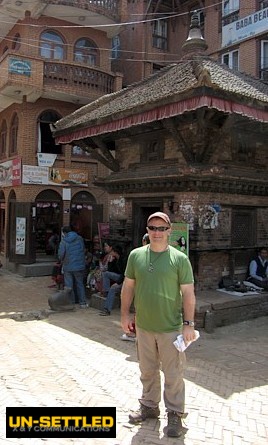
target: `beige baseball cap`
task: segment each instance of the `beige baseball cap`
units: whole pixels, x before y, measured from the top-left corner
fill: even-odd
[[[166,222],[170,227],[171,225],[170,219],[168,215],[162,212],[156,212],[152,214],[148,217],[147,222],[147,226],[149,222],[149,221],[154,218],[159,218]]]

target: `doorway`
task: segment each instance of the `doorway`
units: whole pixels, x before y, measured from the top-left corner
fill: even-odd
[[[71,204],[70,224],[76,232],[83,237],[86,243],[90,245],[92,242],[94,235],[98,234],[98,222],[102,222],[103,209],[102,205],[96,204],[96,199],[91,193],[84,191],[75,194],[72,199]]]
[[[60,237],[60,232],[62,224],[62,199],[60,195],[56,192],[52,190],[45,190],[39,194],[36,198],[36,227],[35,225],[36,233],[36,254],[40,256],[40,255],[44,254],[49,255],[55,255],[55,250],[51,246],[49,240],[53,234],[58,234]]]
[[[133,248],[141,246],[142,237],[146,232],[147,220],[149,216],[153,213],[158,211],[162,211],[163,207],[163,203],[162,200],[149,200],[148,199],[133,201]]]

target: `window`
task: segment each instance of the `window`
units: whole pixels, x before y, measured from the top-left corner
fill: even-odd
[[[203,29],[204,29],[204,25],[205,19],[204,12],[202,11],[197,11],[197,13],[199,20],[200,28]]]
[[[7,125],[5,119],[2,123],[0,131],[0,158],[4,158],[6,156],[6,152],[7,136]]]
[[[167,50],[167,43],[168,25],[166,20],[157,20],[153,22],[153,47],[164,50]]]
[[[222,5],[222,25],[224,26],[233,22],[239,19],[239,0],[223,0]]]
[[[17,153],[17,147],[18,129],[18,123],[19,123],[17,114],[15,114],[12,119],[11,123],[10,132],[10,147],[9,151],[10,155]]]
[[[15,34],[12,44],[12,49],[14,50],[18,50],[20,48],[21,42],[21,38],[19,33]]]
[[[44,153],[61,154],[62,152],[62,145],[55,145],[55,140],[52,135],[50,127],[50,124],[54,123],[62,117],[59,114],[53,111],[46,111],[41,114],[38,122],[39,124],[39,133],[38,148],[38,152]]]
[[[121,45],[120,41],[120,37],[117,35],[112,38],[112,48],[111,57],[114,61],[114,59],[118,59],[120,54]]]
[[[77,145],[73,145],[75,146],[72,146],[72,156],[91,156],[91,152],[90,154],[89,152],[84,150],[78,146]]]
[[[248,209],[244,209],[233,209],[232,213],[231,234],[231,241],[232,247],[250,247],[255,245],[256,239],[256,215],[255,210]]]
[[[160,71],[163,67],[162,65],[157,64],[153,64],[152,68],[152,72],[155,73]]]
[[[261,41],[261,48],[260,67],[260,78],[266,81],[268,81],[268,40],[265,40]]]
[[[64,58],[64,43],[62,38],[56,33],[52,31],[46,31],[41,34],[40,49],[40,56],[46,59],[61,60],[65,59]]]
[[[268,7],[268,0],[261,0],[259,3],[259,9],[264,9]]]
[[[227,53],[222,55],[222,63],[226,64],[229,68],[234,70],[237,71],[239,70],[239,51],[237,50],[233,51],[231,51]]]
[[[239,0],[223,0],[222,3],[222,16],[224,17],[228,15],[232,14],[237,11],[239,11]]]
[[[77,41],[75,45],[74,52],[74,60],[77,62],[86,64],[94,66],[98,64],[98,49],[95,43],[89,39],[83,38]]]

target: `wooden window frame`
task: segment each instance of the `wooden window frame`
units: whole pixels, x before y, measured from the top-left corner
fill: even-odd
[[[66,58],[65,43],[63,37],[58,33],[52,30],[47,30],[43,32],[42,32],[40,36],[40,55],[43,59],[52,60],[65,60]],[[45,37],[45,34],[49,34],[52,36],[58,37],[59,40],[53,40],[53,38],[50,39]],[[56,53],[59,48],[63,56],[59,57],[56,57]],[[50,56],[46,56],[45,52],[48,51]]]
[[[168,50],[168,21],[164,19],[162,20],[158,19],[153,22],[152,37],[152,45],[153,47],[161,50],[166,51]]]
[[[15,114],[12,119],[11,123],[10,132],[10,140],[9,153],[11,156],[17,153],[18,134],[19,119],[17,114]]]
[[[3,120],[1,125],[0,134],[0,157],[1,159],[6,157],[7,141],[7,124],[5,120]]]

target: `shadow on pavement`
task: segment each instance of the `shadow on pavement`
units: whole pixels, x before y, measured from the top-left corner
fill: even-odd
[[[267,341],[268,329],[267,316],[228,326],[217,328],[213,334],[206,334],[202,329],[200,339],[189,347],[187,354],[188,365],[185,375],[186,379],[224,398],[228,398],[235,393],[239,393],[251,388],[260,387],[267,384],[268,372],[268,346]],[[51,277],[24,278],[14,274],[1,271],[0,318],[14,318],[23,322],[29,320],[39,320],[84,337],[118,351],[125,355],[125,361],[137,362],[135,343],[123,341],[119,338],[122,334],[119,309],[114,310],[111,316],[101,318],[97,309],[90,308],[84,310],[78,309],[71,312],[52,313],[46,318],[39,316],[40,312],[44,314],[48,311],[48,298],[54,291],[48,287],[51,283]]]

